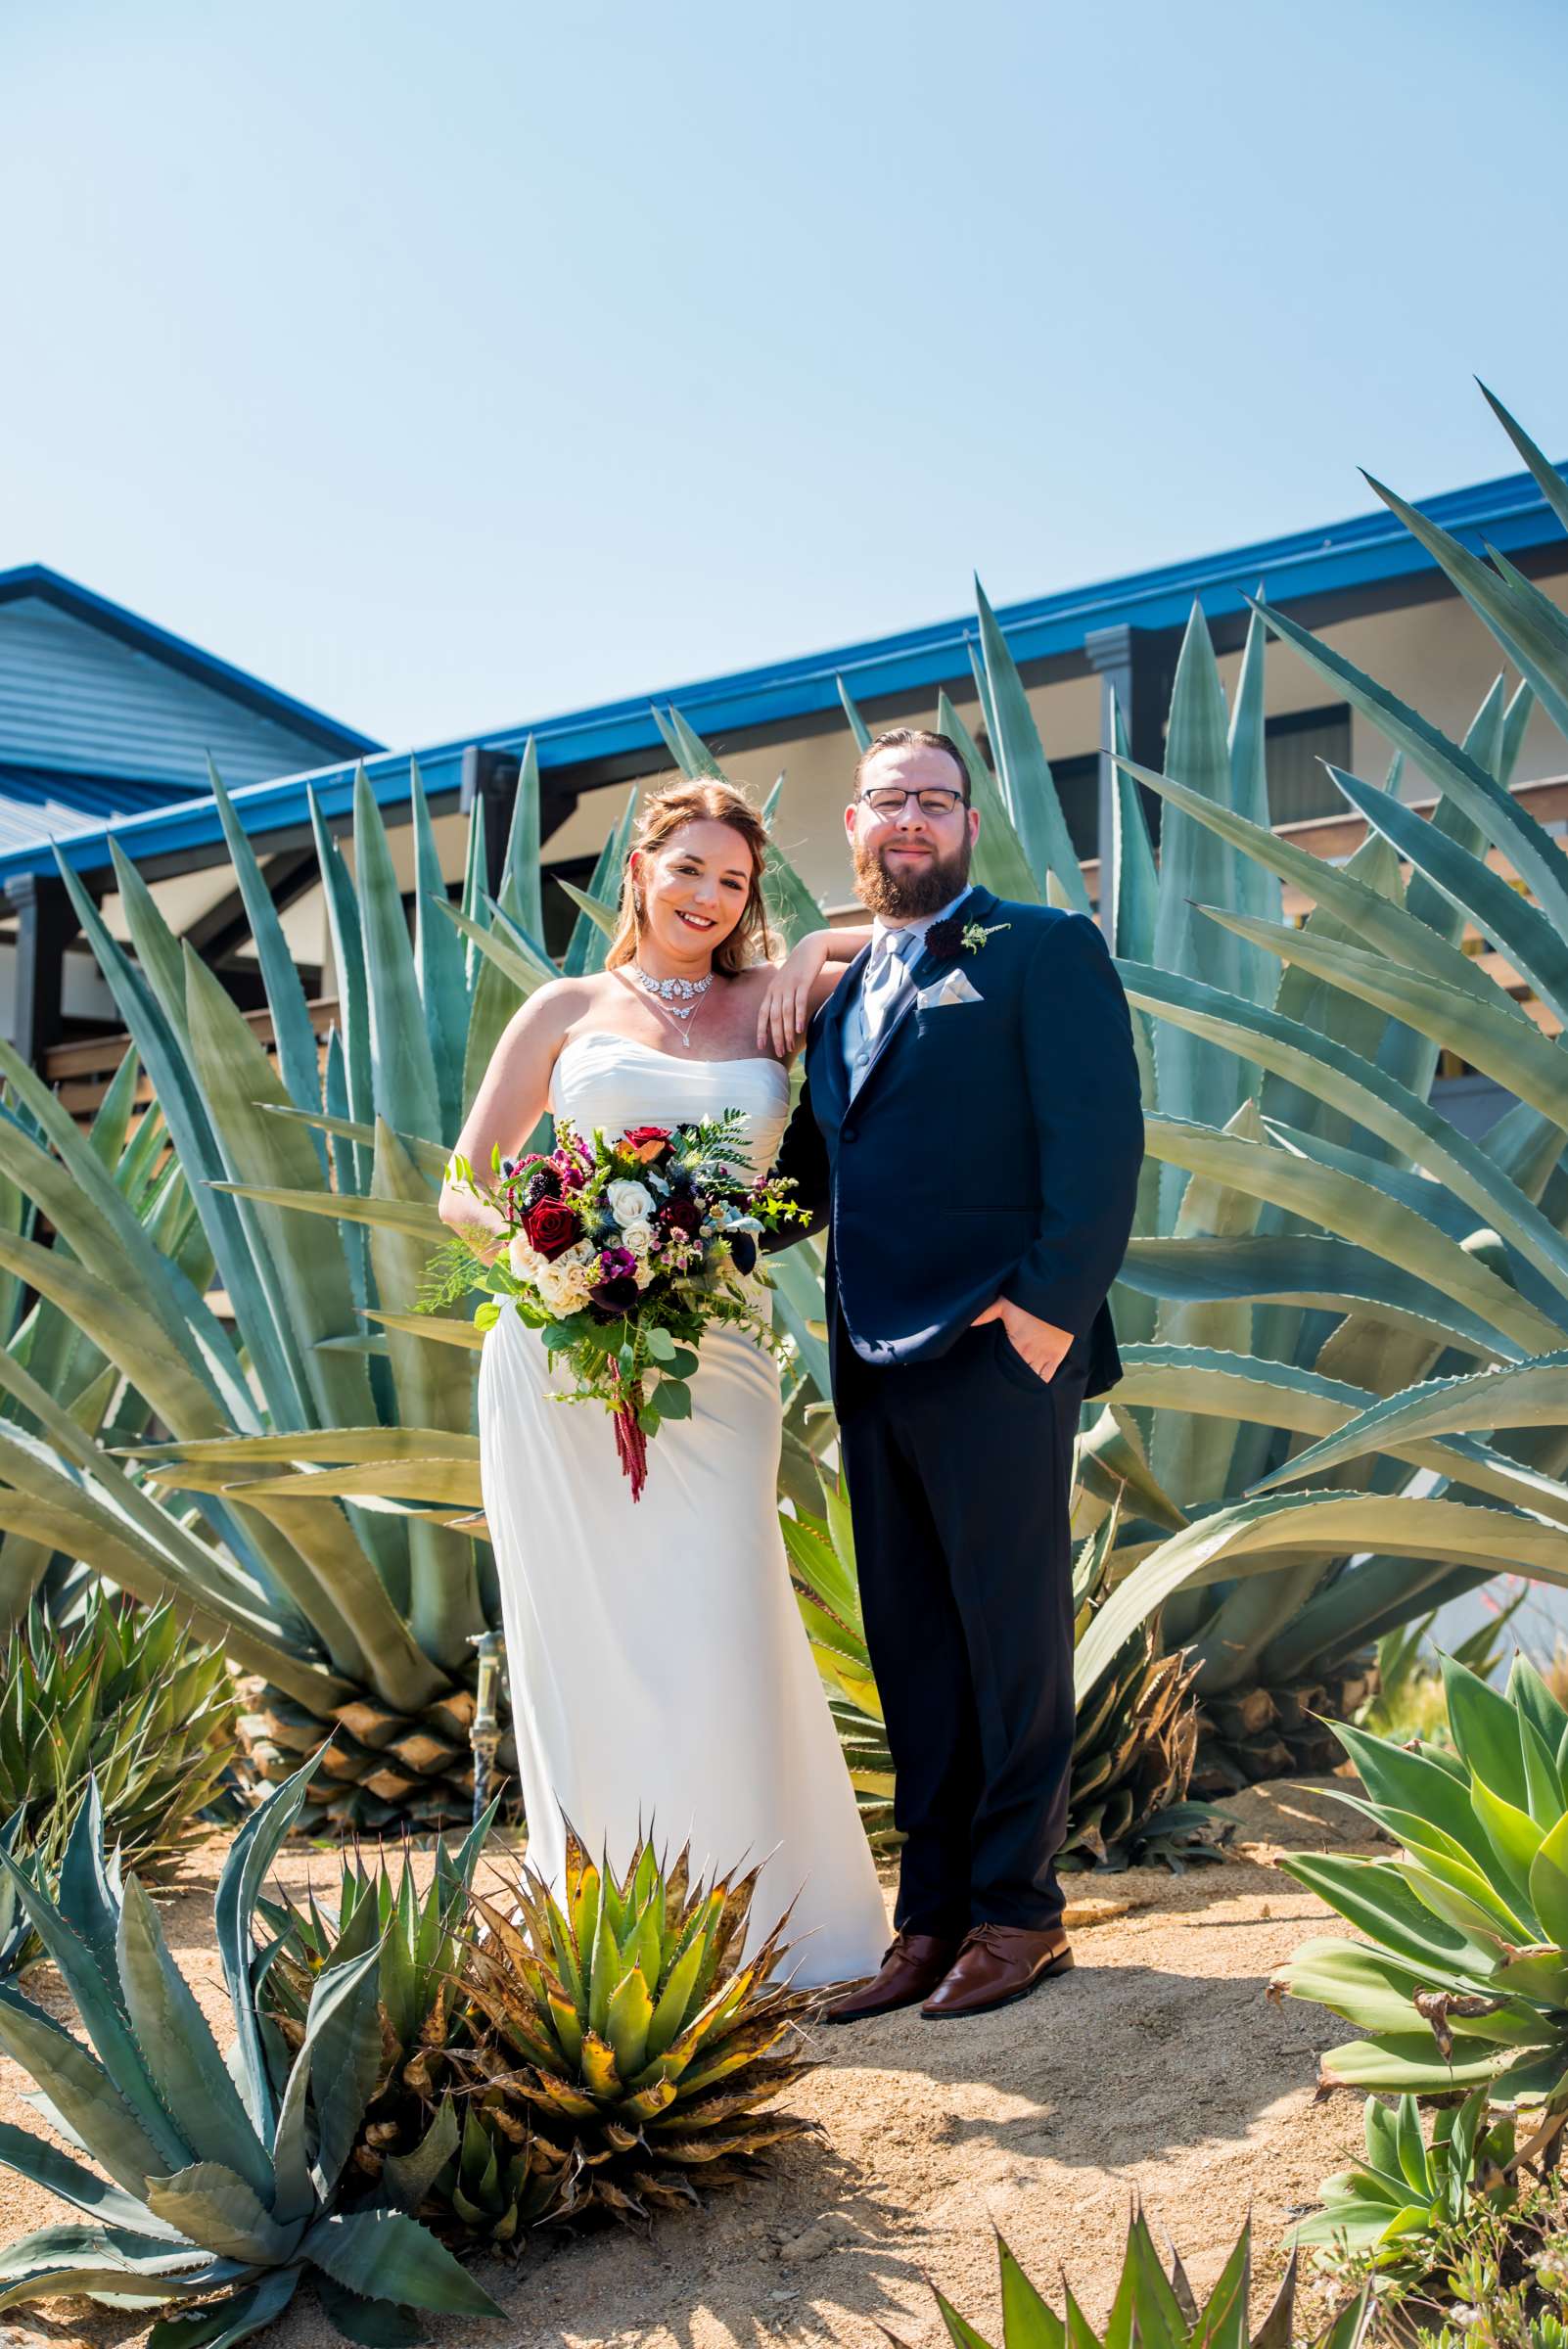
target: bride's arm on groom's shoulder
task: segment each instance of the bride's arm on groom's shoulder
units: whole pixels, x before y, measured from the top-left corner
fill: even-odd
[[[844,972],[867,941],[863,931],[826,929],[807,933],[770,976],[763,990],[759,1012],[758,1038],[760,1049],[770,1049],[781,1059],[788,1059],[803,1041],[811,1018],[833,991]]]
[[[585,1007],[588,989],[582,981],[561,980],[540,988],[511,1019],[497,1043],[454,1148],[454,1158],[465,1159],[482,1193],[492,1176],[495,1153],[506,1159],[519,1154],[548,1106],[551,1073],[568,1031]],[[439,1197],[438,1213],[441,1222],[487,1260],[497,1255],[508,1231],[503,1217],[487,1198],[453,1180],[449,1170]]]

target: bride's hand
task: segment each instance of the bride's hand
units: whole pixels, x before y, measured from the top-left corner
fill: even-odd
[[[828,958],[829,933],[819,930],[804,938],[770,979],[761,999],[758,1027],[758,1042],[761,1049],[771,1047],[780,1059],[788,1058],[804,1036],[809,1022],[811,991]]]

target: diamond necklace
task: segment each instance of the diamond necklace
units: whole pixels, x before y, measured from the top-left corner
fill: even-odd
[[[690,1023],[701,1008],[713,984],[713,972],[698,981],[680,977],[660,979],[644,971],[638,963],[632,961],[626,973],[647,995],[653,1007],[673,1024],[682,1045],[689,1050],[691,1042]]]

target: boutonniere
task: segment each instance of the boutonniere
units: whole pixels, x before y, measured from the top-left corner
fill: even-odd
[[[1010,928],[1009,922],[987,926],[976,920],[965,922],[955,915],[933,925],[926,935],[926,952],[937,960],[955,960],[962,953],[978,953],[991,937]]]

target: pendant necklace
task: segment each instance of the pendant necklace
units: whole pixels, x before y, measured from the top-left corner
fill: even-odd
[[[689,1050],[692,1038],[692,1024],[702,1007],[713,985],[713,972],[698,981],[680,977],[660,980],[645,971],[633,961],[627,968],[627,976],[633,980],[651,1005],[670,1023],[682,1045]]]

